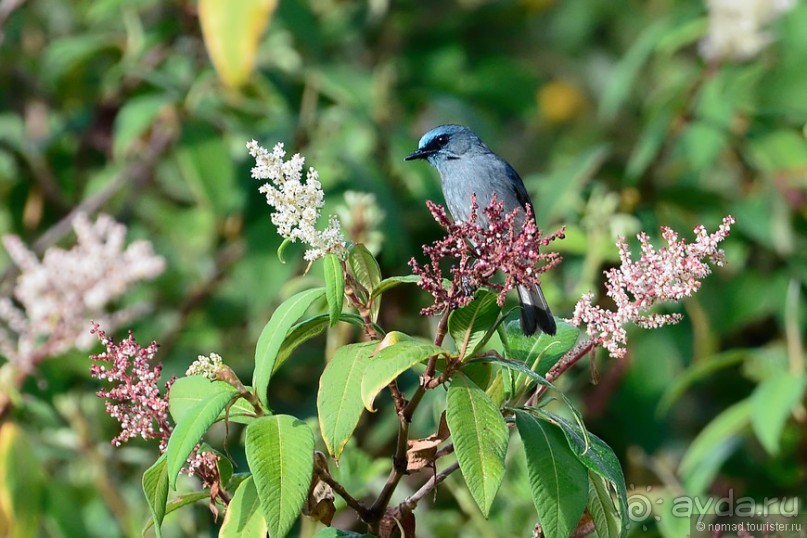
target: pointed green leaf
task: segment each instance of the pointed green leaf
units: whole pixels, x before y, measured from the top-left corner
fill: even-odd
[[[275,415],[268,417],[263,417],[253,422],[247,427],[245,443],[247,461],[252,471],[260,502],[262,513],[272,538],[282,538],[287,534],[300,514],[308,494],[313,470],[314,437],[309,427],[303,422],[289,415]]]
[[[253,376],[253,386],[261,403],[268,408],[267,389],[281,346],[289,330],[313,303],[325,293],[324,287],[299,292],[282,303],[276,310],[262,331],[256,347],[255,362],[255,368]]]
[[[627,494],[624,477],[619,460],[611,448],[605,442],[595,435],[583,430],[579,425],[557,415],[541,410],[532,410],[538,416],[560,427],[564,434],[571,449],[587,469],[609,482],[616,493],[622,530],[626,532],[629,521]]]
[[[356,243],[350,250],[348,258],[353,274],[370,295],[377,288],[381,281],[381,272],[379,264],[371,252],[362,243]],[[380,299],[377,299],[372,302],[371,309],[371,319],[376,322],[380,307]]]
[[[326,295],[329,308],[329,312],[330,326],[333,327],[339,320],[343,305],[345,289],[345,278],[341,260],[334,254],[328,254],[323,258],[324,264],[324,272]]]
[[[338,460],[345,445],[355,430],[364,408],[361,397],[361,384],[363,375],[370,356],[379,343],[374,341],[344,346],[338,349],[333,358],[326,367],[320,379],[317,402],[320,430],[329,453]]]
[[[455,450],[462,474],[475,501],[486,518],[504,476],[504,462],[509,438],[506,424],[499,409],[486,393],[460,372],[453,377],[447,394],[446,411],[446,420],[455,446]]]
[[[683,457],[678,469],[688,493],[695,495],[703,493],[711,483],[723,463],[738,446],[743,432],[750,424],[752,408],[751,397],[734,404],[722,412],[703,429],[692,442]]]
[[[614,504],[608,482],[602,477],[589,471],[588,510],[594,522],[598,538],[619,538],[623,535],[619,512]]]
[[[371,293],[371,298],[375,298],[392,288],[399,286],[400,284],[411,283],[417,284],[420,280],[419,275],[408,275],[404,276],[395,276],[384,279],[375,287]]]
[[[799,376],[783,371],[765,379],[755,389],[751,399],[752,403],[751,422],[754,431],[763,446],[769,454],[774,455],[778,454],[781,435],[787,420],[801,400],[807,386],[807,375]]]
[[[216,393],[229,390],[234,387],[223,381],[211,381],[203,376],[195,375],[178,378],[171,387],[169,402],[169,411],[175,423],[179,423],[188,411],[204,399]],[[227,416],[231,422],[246,424],[256,416],[254,407],[245,398],[239,398],[230,406],[229,411],[225,410],[217,417],[217,421],[222,420]]]
[[[484,344],[490,335],[489,330],[496,322],[501,310],[496,301],[498,295],[488,290],[482,289],[477,291],[474,300],[469,304],[452,312],[449,317],[448,324],[448,330],[456,345],[460,357],[471,356]]]
[[[127,99],[119,110],[115,118],[112,153],[117,158],[122,158],[133,149],[142,149],[142,137],[156,123],[161,112],[169,108],[172,104],[170,99],[162,92],[151,94],[141,94]]]
[[[481,362],[493,362],[515,372],[517,372],[529,378],[537,384],[552,390],[565,404],[574,417],[576,422],[583,428],[583,421],[579,411],[572,403],[564,393],[560,391],[550,382],[542,376],[531,370],[523,363],[520,361],[508,359],[503,359],[497,356],[490,357],[482,357],[471,359],[465,363],[469,365]],[[512,379],[509,386],[505,384],[505,391],[511,390],[515,383]],[[586,435],[588,433],[583,429]]]
[[[321,314],[310,318],[298,323],[291,328],[285,338],[278,353],[274,368],[275,372],[290,356],[296,348],[308,340],[317,336],[323,332],[328,326],[330,317],[329,314]],[[356,314],[346,312],[342,312],[339,318],[341,321],[349,323],[357,327],[363,327],[364,323],[363,319]]]
[[[166,454],[162,454],[152,466],[145,471],[142,480],[142,487],[147,500],[152,516],[156,537],[161,538],[161,524],[166,513],[166,508],[169,486]]]
[[[526,455],[529,480],[535,506],[538,512],[539,520],[546,536],[568,536],[573,532],[580,520],[588,500],[588,475],[585,467],[570,448],[560,428],[547,422],[540,420],[528,412],[517,410],[516,415],[516,424],[522,439]]]
[[[166,504],[165,515],[171,514],[173,512],[184,507],[195,503],[204,500],[209,503],[210,499],[210,495],[209,491],[201,491],[188,493],[174,497],[171,501]],[[145,536],[147,532],[154,524],[154,519],[150,519],[141,532]]]
[[[601,439],[592,433],[584,430],[578,425],[571,422],[560,416],[541,410],[534,410],[535,414],[557,426],[562,430],[571,449],[576,454],[578,459],[591,471],[609,481],[616,490],[620,509],[620,514],[624,515],[623,525],[628,525],[628,495],[625,489],[625,477],[622,473],[622,467],[612,449]]]
[[[225,216],[233,212],[243,204],[244,193],[237,185],[235,165],[231,158],[228,144],[222,133],[207,122],[197,121],[189,118],[182,125],[182,135],[174,152],[178,168],[185,182],[190,188],[198,201],[199,208],[210,207],[218,216]]]
[[[267,531],[267,526],[262,513],[257,490],[253,478],[249,477],[241,483],[235,492],[227,508],[219,534],[219,538],[265,538]]]
[[[376,395],[385,387],[402,373],[415,365],[424,361],[434,354],[445,353],[443,349],[430,343],[410,339],[406,339],[393,344],[383,349],[368,361],[364,375],[361,381],[361,397],[365,407],[369,411],[374,412],[373,403]]]
[[[172,432],[166,449],[167,467],[169,482],[172,489],[176,489],[176,479],[187,459],[204,434],[214,422],[227,405],[238,393],[237,389],[227,385],[229,389],[211,395],[194,406],[185,413]]]
[[[500,333],[505,349],[506,357],[523,362],[532,370],[543,376],[548,372],[551,367],[573,347],[579,337],[579,330],[575,327],[566,322],[561,321],[557,323],[557,332],[555,336],[550,336],[544,333],[525,337],[518,321],[514,320],[503,324],[500,329]]]

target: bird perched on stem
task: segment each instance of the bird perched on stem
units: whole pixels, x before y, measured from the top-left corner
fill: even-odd
[[[472,198],[475,194],[479,208],[487,208],[494,197],[501,202],[506,213],[520,209],[521,225],[527,213],[526,208],[528,204],[533,207],[523,182],[512,166],[493,152],[475,133],[465,126],[449,124],[436,127],[422,136],[416,151],[406,156],[405,160],[425,159],[439,172],[447,207],[455,221],[466,222],[471,218]],[[539,284],[529,287],[520,285],[517,289],[521,306],[521,326],[525,335],[532,335],[539,329],[550,335],[556,334],[556,324]],[[484,219],[484,212],[480,212],[478,218]]]

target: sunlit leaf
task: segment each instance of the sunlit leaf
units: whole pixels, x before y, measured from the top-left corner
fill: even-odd
[[[235,492],[227,508],[219,534],[219,538],[265,538],[267,531],[267,525],[263,516],[257,490],[253,478],[249,477],[241,483]]]
[[[314,437],[309,427],[303,422],[291,416],[285,415],[274,415],[256,420],[247,427],[245,443],[247,460],[252,471],[260,502],[262,513],[272,538],[280,538],[285,537],[299,516],[308,494],[313,468]]]
[[[335,459],[339,459],[343,449],[357,425],[364,407],[361,396],[361,388],[362,380],[370,355],[377,346],[377,342],[366,342],[341,347],[336,352],[333,358],[328,364],[320,378],[317,402],[320,429],[326,446],[329,452]]]
[[[452,438],[462,474],[474,499],[485,517],[489,514],[490,508],[503,479],[505,467],[504,463],[509,437],[507,426],[498,407],[484,391],[462,374],[456,374],[452,379],[446,399],[446,419]]]
[[[279,351],[289,330],[313,303],[324,295],[325,288],[317,288],[299,292],[282,303],[275,311],[263,329],[256,345],[255,362],[255,369],[253,375],[253,386],[261,402],[268,407],[267,394],[267,389],[271,376],[274,371]]]
[[[277,4],[277,0],[240,0],[236,2],[225,0],[199,0],[199,16],[206,48],[221,79],[226,85],[234,88],[243,85],[249,78],[254,67],[257,48],[262,34],[269,22]]]
[[[222,411],[238,392],[235,388],[225,384],[227,388],[221,386],[221,391],[213,394],[204,399],[187,411],[171,433],[166,450],[167,468],[169,482],[172,488],[176,490],[176,482],[178,474],[189,456],[204,434],[215,421]]]
[[[334,254],[328,254],[323,258],[326,296],[329,308],[329,312],[330,326],[333,327],[339,320],[343,305],[345,290],[345,278],[341,260]]]
[[[588,500],[588,475],[585,467],[572,451],[559,427],[543,421],[525,411],[516,411],[516,424],[522,439],[527,459],[527,466],[533,499],[545,536],[569,536],[576,527],[582,515]]]

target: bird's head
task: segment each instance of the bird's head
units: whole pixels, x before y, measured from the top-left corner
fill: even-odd
[[[434,128],[421,137],[416,151],[406,156],[405,160],[425,159],[434,166],[448,160],[460,159],[470,152],[488,149],[475,133],[465,126],[452,124],[446,124]]]

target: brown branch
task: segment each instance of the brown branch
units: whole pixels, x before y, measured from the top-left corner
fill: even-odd
[[[447,333],[447,328],[448,318],[450,314],[450,309],[446,309],[441,318],[438,324],[435,335],[434,344],[438,346],[441,346],[445,337]]]
[[[578,344],[558,361],[548,372],[545,377],[547,381],[553,382],[555,380],[566,371],[595,348],[596,344],[591,340],[587,340]],[[534,406],[540,397],[548,388],[539,384],[533,394],[525,401],[525,406]]]
[[[327,472],[318,471],[317,476],[321,480],[330,486],[338,495],[344,499],[348,506],[354,510],[362,519],[366,521],[369,519],[369,515],[367,507],[355,498],[337,481]]]
[[[345,264],[343,260],[342,264],[345,277],[345,294],[357,310],[363,320],[365,333],[372,340],[381,340],[381,337],[375,329],[375,325],[372,319],[371,311],[369,306],[361,301],[357,294],[357,290],[363,290],[363,286],[347,271]]]
[[[399,506],[401,510],[413,510],[421,499],[452,473],[456,471],[459,467],[459,462],[454,462],[442,471],[436,474],[431,478],[418,490],[413,494],[406,498]]]

